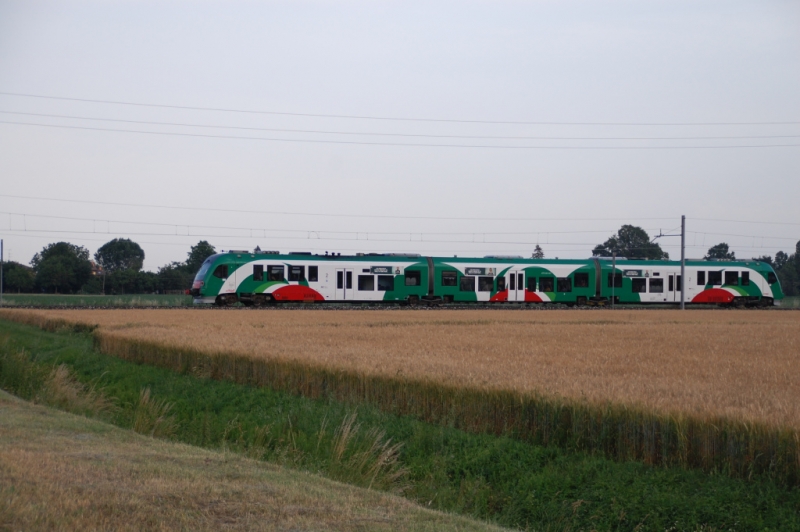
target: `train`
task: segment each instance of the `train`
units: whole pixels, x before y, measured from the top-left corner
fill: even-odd
[[[480,258],[460,257],[438,257],[399,253],[315,254],[304,252],[257,251],[234,250],[209,256],[196,274],[190,292],[196,305],[230,306],[238,302],[246,306],[272,305],[287,302],[306,302],[401,303],[411,305],[461,303],[486,303],[563,304],[569,306],[603,306],[612,304],[680,304],[683,281],[680,261],[595,258],[580,260],[539,259],[497,255]],[[779,305],[783,295],[778,279],[770,264],[753,259],[729,261],[686,260],[685,265],[685,303],[691,305],[770,306]]]

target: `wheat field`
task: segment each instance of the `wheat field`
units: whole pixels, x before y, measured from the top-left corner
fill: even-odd
[[[542,395],[599,404],[608,403],[634,405],[661,413],[719,417],[800,429],[800,313],[751,310],[622,310],[612,311],[427,310],[343,311],[315,310],[202,310],[159,310],[13,310],[0,313],[17,320],[48,319],[99,326],[96,334],[107,339],[142,341],[212,354],[227,353],[255,359],[294,363],[373,376],[408,379],[461,387]]]

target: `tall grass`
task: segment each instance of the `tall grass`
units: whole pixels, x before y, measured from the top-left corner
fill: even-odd
[[[477,433],[506,434],[534,443],[595,452],[621,461],[634,460],[655,465],[678,466],[721,472],[739,477],[766,475],[785,485],[800,484],[800,439],[796,430],[714,416],[696,416],[680,413],[669,415],[624,405],[570,400],[517,392],[453,386],[399,376],[387,377],[330,369],[289,361],[258,359],[233,353],[213,354],[146,341],[119,337],[99,330],[94,333],[95,346],[101,351],[140,364],[148,364],[184,373],[198,373],[217,379],[255,386],[265,386],[313,398],[327,397],[351,403],[368,402],[395,414],[415,416],[423,420]]]

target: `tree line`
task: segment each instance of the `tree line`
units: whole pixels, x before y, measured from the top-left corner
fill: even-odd
[[[203,240],[192,246],[185,262],[171,262],[154,272],[142,271],[145,252],[138,244],[129,239],[117,238],[101,246],[93,257],[98,268],[93,267],[88,249],[65,242],[49,244],[33,257],[29,266],[14,262],[5,263],[3,267],[3,290],[11,292],[90,293],[126,294],[164,292],[190,288],[194,276],[206,258],[216,252],[214,246]],[[636,258],[650,260],[666,260],[670,257],[642,228],[631,225],[623,225],[618,232],[593,248],[592,255],[602,257]],[[765,255],[754,259],[771,264],[777,274],[786,295],[800,295],[800,240],[792,255],[779,251],[774,258]],[[704,258],[708,260],[736,260],[735,254],[725,242],[710,247]],[[536,258],[544,258],[544,251],[538,244],[532,256]]]
[[[215,253],[215,248],[205,240],[190,248],[186,262],[172,262],[159,268],[156,272],[143,271],[144,251],[137,243],[129,239],[116,238],[101,246],[94,255],[94,265],[90,259],[90,253],[86,248],[65,242],[48,244],[32,258],[29,266],[14,262],[8,262],[3,264],[3,287],[5,292],[24,292],[114,294],[162,293],[189,289],[196,273],[206,258]]]

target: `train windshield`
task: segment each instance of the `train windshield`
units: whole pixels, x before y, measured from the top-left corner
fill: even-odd
[[[203,280],[203,279],[210,268],[213,261],[210,257],[202,265],[195,277],[195,280]]]

